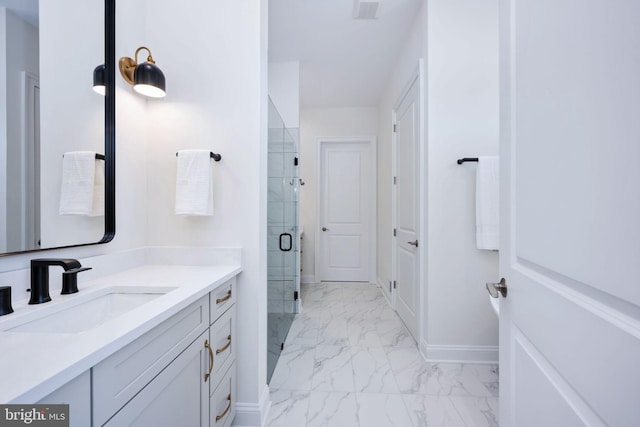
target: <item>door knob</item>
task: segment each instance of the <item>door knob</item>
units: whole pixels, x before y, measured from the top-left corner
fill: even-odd
[[[329,229],[325,227],[322,227],[322,231],[329,231]]]
[[[413,246],[418,247],[418,240],[413,241],[415,242],[407,242],[408,244]]]
[[[507,289],[506,280],[502,277],[499,283],[486,283],[486,288],[492,298],[498,298],[500,293],[504,299],[507,297]]]

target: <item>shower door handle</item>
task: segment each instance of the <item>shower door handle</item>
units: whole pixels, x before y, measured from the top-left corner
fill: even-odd
[[[292,235],[288,233],[282,233],[279,237],[279,247],[281,251],[285,251],[286,252],[291,251],[292,247],[292,243],[293,239],[292,240]],[[288,237],[288,247],[283,246],[283,238],[285,238]]]

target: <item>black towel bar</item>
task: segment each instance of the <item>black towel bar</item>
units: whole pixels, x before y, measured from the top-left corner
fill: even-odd
[[[216,153],[210,152],[210,157],[215,160],[213,161],[219,162],[221,159],[222,158],[220,154]],[[176,158],[178,155],[178,153],[176,153]]]
[[[102,154],[96,153],[95,156],[96,159],[101,160],[105,160],[105,156]],[[63,156],[64,158],[64,153]]]
[[[458,159],[457,162],[458,165],[462,164],[466,162],[478,162],[479,159],[477,158],[461,158],[463,159]]]

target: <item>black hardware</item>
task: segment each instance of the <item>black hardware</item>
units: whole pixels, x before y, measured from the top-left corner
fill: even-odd
[[[294,291],[294,301],[297,301],[299,297],[299,295],[298,291]]]
[[[395,227],[393,230],[393,235],[395,238],[397,234],[397,230]]]
[[[76,293],[78,292],[77,281],[77,273],[93,269],[90,267],[85,267],[83,268],[79,268],[68,270],[63,273],[62,289],[61,294],[63,295]]]
[[[283,344],[282,342],[280,347],[282,352],[284,349],[284,343]]]
[[[214,161],[219,162],[221,159],[222,158],[220,154],[216,153],[210,152],[210,158],[214,159]],[[178,155],[178,153],[176,153],[176,158]]]
[[[12,313],[14,311],[11,304],[11,286],[2,286],[0,289],[0,316]]]
[[[458,159],[457,162],[458,165],[462,164],[466,162],[477,162],[480,160],[477,158],[461,158],[463,159]]]
[[[77,269],[82,267],[79,261],[72,259],[42,258],[44,259],[35,259],[31,260],[31,283],[30,292],[31,290],[29,304],[36,304],[45,303],[52,300],[49,294],[49,266],[54,265],[61,266],[66,271]]]
[[[293,243],[292,235],[288,233],[282,233],[279,237],[279,247],[281,251],[285,251],[286,252],[291,251],[292,247],[292,241]],[[283,237],[288,237],[289,239],[288,248],[283,247]]]
[[[394,279],[393,284],[393,288],[396,289],[397,287],[397,283]]]
[[[298,157],[294,157],[294,166],[298,166],[299,162]]]

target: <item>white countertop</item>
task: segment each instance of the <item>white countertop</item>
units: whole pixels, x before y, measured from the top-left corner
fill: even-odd
[[[140,286],[177,288],[169,293],[87,331],[76,333],[46,333],[0,332],[0,403],[34,403],[125,346],[236,275],[242,270],[240,264],[211,266],[147,265],[79,284],[80,292],[72,295],[60,295],[56,292],[51,292],[52,301],[44,304],[28,306],[24,300],[14,303],[14,313],[0,317],[0,330],[5,330],[35,310],[53,306],[103,288],[113,286]]]

